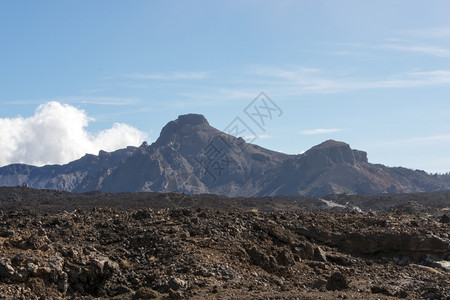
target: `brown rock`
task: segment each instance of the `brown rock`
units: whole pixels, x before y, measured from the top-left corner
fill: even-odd
[[[382,294],[388,296],[392,296],[392,294],[386,287],[382,286],[372,286],[371,288],[371,292],[374,294]]]
[[[270,260],[268,256],[257,248],[258,247],[254,246],[253,247],[247,250],[248,255],[249,255],[252,262],[254,264],[263,268],[267,267],[270,263]]]
[[[325,262],[327,261],[326,254],[320,247],[316,247],[314,250],[314,260],[318,261]]]
[[[171,278],[168,283],[169,288],[175,291],[182,289],[185,289],[187,286],[187,282],[179,278]]]
[[[343,274],[339,272],[335,272],[328,278],[326,286],[326,289],[329,290],[335,291],[336,290],[343,290],[348,289],[349,285],[349,283],[347,279]]]
[[[295,262],[294,257],[290,249],[286,248],[284,249],[278,253],[277,257],[277,261],[279,265],[286,266],[293,265]]]
[[[161,296],[158,292],[154,290],[149,287],[140,287],[135,294],[132,299],[134,300],[143,299],[157,299],[161,297]]]
[[[439,221],[439,222],[444,223],[450,223],[450,218],[447,214],[443,214]]]
[[[320,278],[316,280],[315,280],[312,286],[312,288],[316,289],[320,289],[325,287],[327,285],[327,281],[321,278]]]
[[[298,245],[300,246],[296,248],[299,253],[300,257],[303,259],[312,259],[314,256],[314,249],[313,245],[309,242],[302,242]]]

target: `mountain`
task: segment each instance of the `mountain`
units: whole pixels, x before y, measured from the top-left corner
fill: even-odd
[[[371,194],[394,193],[403,193],[444,190],[450,188],[450,180],[446,180],[441,176],[430,175],[423,171],[413,170],[398,167],[391,168],[378,164],[369,164],[366,152],[351,149],[346,143],[329,140],[310,149],[303,154],[291,157],[282,164],[273,175],[271,182],[267,184],[267,188],[263,190],[261,194],[282,195],[298,195],[321,196],[329,194]]]
[[[269,150],[246,142],[242,138],[231,136],[212,127],[204,116],[196,114],[182,115],[165,125],[158,139],[151,146],[145,142],[138,148],[130,147],[110,153],[101,151],[98,156],[88,155],[67,165],[38,167],[16,164],[0,168],[0,185],[19,185],[26,184],[30,187],[56,189],[78,192],[97,190],[108,192],[123,192],[146,191],[192,193],[210,193],[233,196],[313,195],[320,196],[333,193],[362,194],[401,193],[450,189],[450,181],[448,176],[429,175],[425,172],[401,168],[392,168],[377,164],[369,163],[365,152],[351,149],[349,145],[343,142],[328,140],[299,155],[289,155]]]
[[[93,179],[90,185],[75,191],[83,191],[97,189],[110,192],[145,191],[183,192],[188,193],[212,193],[230,196],[237,195],[249,196],[259,194],[262,182],[270,175],[270,170],[275,169],[290,156],[265,149],[256,145],[246,144],[242,138],[236,138],[226,134],[210,126],[207,120],[201,115],[190,114],[181,116],[177,120],[169,122],[163,129],[157,141],[151,145],[143,143],[127,161],[119,166],[110,174]]]
[[[64,165],[48,165],[41,167],[32,166],[23,164],[13,164],[0,168],[0,186],[6,186],[27,185],[34,188],[43,189],[50,189],[70,191],[74,190],[92,177],[97,177],[97,172],[104,172],[118,165],[123,162],[134,153],[137,148],[132,146],[112,152],[100,151],[98,155],[87,154],[79,159]]]

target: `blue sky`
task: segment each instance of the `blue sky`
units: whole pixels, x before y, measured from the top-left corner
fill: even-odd
[[[264,132],[255,127],[256,144],[287,153],[300,153],[327,139],[346,141],[353,148],[367,151],[371,162],[436,172],[450,172],[450,17],[450,2],[445,1],[196,1],[33,1],[0,1],[0,99],[1,151],[0,164],[15,162],[38,163],[61,163],[83,153],[122,146],[125,142],[138,144],[141,138],[153,142],[165,124],[179,115],[192,112],[204,114],[214,128],[223,129],[237,116],[245,117],[243,110],[262,90],[282,109],[283,114],[269,121]],[[77,151],[62,155],[29,158],[31,150],[22,151],[22,147],[32,147],[33,141],[45,142],[47,147],[62,151],[82,145]],[[67,119],[73,120],[71,127],[63,122]],[[71,137],[50,138],[58,134]],[[74,129],[79,135],[70,135]]]

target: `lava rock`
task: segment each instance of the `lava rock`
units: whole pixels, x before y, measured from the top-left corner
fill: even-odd
[[[335,272],[328,278],[326,286],[326,289],[329,290],[333,291],[338,290],[345,290],[349,288],[349,283],[347,279],[343,274],[339,272]]]
[[[371,288],[371,292],[374,294],[382,294],[388,296],[393,296],[393,295],[386,287],[382,286],[372,286]]]
[[[277,254],[277,261],[279,265],[286,266],[293,265],[295,262],[294,257],[290,249],[289,248],[285,248]]]
[[[156,299],[161,297],[161,295],[156,291],[149,287],[142,287],[138,289],[132,299],[134,300],[143,299]]]
[[[182,289],[185,289],[187,286],[187,282],[179,278],[171,278],[168,283],[169,288],[175,291]]]
[[[325,251],[323,251],[320,247],[316,247],[314,250],[314,260],[323,262],[327,262],[327,259]]]
[[[447,214],[443,214],[439,221],[439,222],[448,224],[449,222],[450,224],[450,218]]]

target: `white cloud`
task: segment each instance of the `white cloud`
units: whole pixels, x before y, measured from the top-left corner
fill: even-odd
[[[75,104],[75,103],[88,104],[100,105],[111,106],[124,106],[138,103],[139,99],[134,98],[108,97],[103,97],[81,96],[70,96],[68,97],[59,97],[56,99],[50,98],[52,99],[39,99],[25,100],[3,101],[2,103],[10,105],[34,105],[39,104],[45,102],[55,102],[62,101],[66,103],[70,103]]]
[[[403,143],[410,142],[414,142],[433,141],[449,141],[450,139],[450,134],[446,134],[442,135],[434,135],[422,137],[418,137],[402,141]]]
[[[145,139],[146,134],[128,125],[118,123],[114,124],[112,128],[104,130],[97,134],[91,134],[86,130],[91,120],[86,112],[70,105],[52,101],[39,106],[33,116],[28,118],[19,117],[15,118],[0,118],[0,165],[5,165],[13,163],[23,163],[35,165],[67,163],[82,156],[87,153],[96,153],[100,150],[111,151],[131,145],[139,145]]]
[[[416,146],[414,148],[441,143],[441,144],[450,142],[450,134],[434,134],[436,135],[421,136],[417,137],[413,137],[405,139],[401,139],[389,140],[379,141],[372,144],[377,147],[402,147],[406,145],[410,148],[412,143]]]
[[[392,45],[383,45],[382,48],[385,49],[396,50],[398,51],[411,52],[424,54],[431,55],[439,57],[450,57],[450,49],[434,46],[406,46],[394,45],[390,44]]]
[[[405,88],[439,86],[450,84],[450,70],[438,70],[415,72],[409,72],[383,78],[370,80],[359,80],[354,78],[353,74],[337,73],[330,72],[326,70],[297,68],[285,69],[266,67],[261,67],[253,72],[254,74],[265,78],[271,78],[271,82],[278,86],[282,86],[284,95],[290,94],[295,95],[307,93],[317,93],[322,94],[333,93],[337,93],[355,90],[372,89]],[[273,92],[272,95],[278,94]]]
[[[440,28],[433,28],[421,30],[418,30],[408,31],[404,33],[410,34],[416,36],[428,38],[446,38],[450,37],[450,27],[442,27]]]
[[[135,73],[125,74],[116,77],[122,78],[125,78],[141,80],[168,80],[191,79],[202,79],[207,78],[208,72],[203,71],[201,72],[185,72],[163,73]],[[113,76],[114,77],[108,77],[104,79],[110,79],[117,78]]]
[[[94,94],[98,93],[105,92],[113,90],[113,88],[109,88],[111,87],[107,88],[97,88],[87,89],[80,91],[84,94]]]
[[[342,129],[332,128],[326,129],[322,128],[318,128],[316,129],[304,130],[300,131],[300,134],[305,135],[313,135],[324,134],[328,134],[342,131]]]

